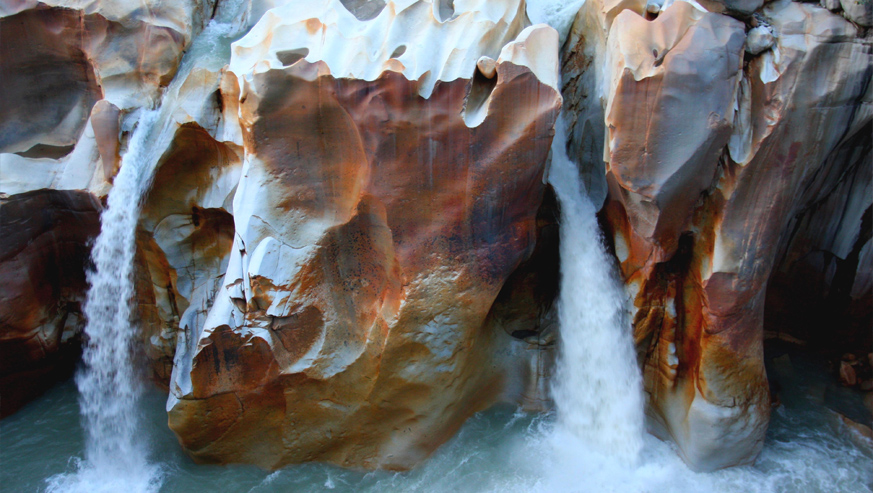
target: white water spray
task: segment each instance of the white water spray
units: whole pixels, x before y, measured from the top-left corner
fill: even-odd
[[[624,297],[614,269],[614,263],[605,250],[596,218],[596,209],[586,194],[577,169],[566,153],[566,129],[561,115],[556,124],[556,134],[553,141],[549,182],[554,188],[561,207],[560,235],[561,285],[558,306],[560,333],[558,365],[552,388],[558,413],[557,434],[569,434],[590,452],[633,466],[643,446],[643,410],[641,378],[634,351],[630,325],[624,309]]]
[[[80,394],[80,407],[87,435],[86,460],[80,467],[79,473],[65,485],[71,490],[90,489],[96,485],[111,486],[106,483],[114,478],[125,479],[135,492],[155,489],[160,479],[159,471],[147,461],[147,443],[140,432],[137,406],[142,390],[131,358],[132,344],[137,333],[137,327],[131,323],[136,229],[142,197],[149,187],[157,146],[151,146],[149,141],[160,121],[161,111],[153,110],[145,113],[140,119],[107,201],[107,208],[101,216],[101,232],[92,249],[94,269],[88,276],[90,287],[84,308],[87,324],[85,331],[89,339],[83,351],[84,371],[79,372],[76,379]]]
[[[133,320],[134,270],[137,225],[142,205],[153,180],[156,166],[164,150],[168,148],[178,126],[172,115],[179,105],[181,87],[194,66],[223,65],[229,57],[228,46],[244,25],[248,9],[248,1],[222,2],[218,14],[196,39],[184,57],[175,77],[156,109],[142,110],[107,201],[107,207],[101,215],[101,231],[92,249],[93,271],[88,273],[89,288],[84,308],[88,341],[83,350],[84,369],[77,374],[76,381],[80,395],[80,408],[86,435],[85,461],[79,461],[76,473],[56,476],[48,480],[48,491],[105,491],[148,492],[158,490],[163,479],[160,465],[150,462],[148,433],[141,426],[139,403],[143,388],[134,364],[134,347],[139,329]]]

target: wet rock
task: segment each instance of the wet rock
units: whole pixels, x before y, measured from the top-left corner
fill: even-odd
[[[873,26],[873,3],[868,0],[840,0],[840,6],[841,6],[845,16],[854,23],[860,26],[868,27]]]
[[[646,13],[653,15],[658,15],[662,8],[663,2],[651,0],[646,4]]]
[[[188,343],[185,336],[204,324],[205,318],[221,285],[228,263],[234,236],[234,228],[231,203],[242,165],[239,149],[230,143],[216,141],[210,133],[191,121],[179,127],[170,146],[159,161],[153,185],[145,201],[141,215],[138,235],[137,304],[144,343],[154,379],[165,385],[169,384],[177,345]]]
[[[760,25],[756,27],[753,27],[747,34],[745,49],[746,53],[754,56],[772,48],[775,44],[775,40],[771,28],[765,25]]]
[[[839,12],[842,8],[840,0],[820,0],[820,5],[828,10],[832,12]]]
[[[405,469],[421,461],[459,428],[468,416],[502,398],[520,399],[512,372],[538,376],[522,356],[525,343],[485,324],[490,308],[509,275],[533,252],[537,209],[542,198],[544,164],[561,100],[557,90],[557,32],[545,26],[526,27],[523,2],[471,2],[448,11],[442,3],[415,2],[401,9],[389,1],[379,13],[350,11],[336,0],[315,11],[308,2],[290,2],[267,13],[249,34],[235,44],[228,72],[238,83],[222,86],[224,108],[237,108],[246,157],[232,206],[235,234],[227,268],[203,325],[191,328],[177,348],[168,406],[171,427],[194,459],[212,462],[248,462],[271,468],[302,461],[327,461],[351,467]]]
[[[839,370],[840,380],[844,385],[851,386],[855,386],[857,383],[857,378],[855,370],[852,363],[853,362],[845,361],[841,361]]]
[[[722,13],[736,15],[749,15],[759,10],[764,4],[765,0],[701,0],[699,3],[708,10],[715,13]]]
[[[656,434],[673,439],[690,467],[704,471],[753,461],[762,444],[770,409],[762,346],[765,306],[779,298],[766,290],[772,273],[819,249],[847,261],[837,267],[839,286],[859,285],[859,300],[867,282],[859,267],[867,259],[861,218],[870,199],[869,145],[871,49],[852,24],[818,7],[790,2],[773,3],[763,10],[775,36],[775,46],[743,64],[743,26],[732,19],[676,2],[650,23],[642,20],[640,7],[633,3],[605,6],[587,1],[570,35],[569,75],[584,66],[598,75],[571,77],[563,89],[567,107],[578,110],[573,146],[592,148],[582,166],[597,166],[597,143],[578,130],[581,124],[607,132],[601,149],[610,191],[603,211],[633,304],[635,338],[644,369],[650,427]],[[805,340],[809,335],[778,325],[771,330]],[[682,96],[670,97],[670,90],[689,83]],[[605,126],[595,125],[598,105],[603,109]],[[868,330],[851,329],[856,338],[870,336]],[[604,31],[607,49],[599,49]]]
[[[7,416],[60,379],[70,375],[78,355],[80,334],[83,328],[82,305],[87,287],[85,273],[90,253],[89,243],[99,232],[100,202],[88,192],[40,190],[0,198],[0,283],[0,366],[0,416]]]
[[[41,188],[90,190],[104,196],[118,163],[116,154],[121,136],[115,120],[124,115],[105,113],[112,107],[125,111],[152,105],[175,74],[184,50],[211,15],[214,2],[205,0],[127,2],[114,0],[83,2],[64,0],[15,1],[0,10],[0,70],[4,75],[4,90],[0,95],[0,187],[5,193],[20,193]],[[89,125],[92,114],[96,120]]]

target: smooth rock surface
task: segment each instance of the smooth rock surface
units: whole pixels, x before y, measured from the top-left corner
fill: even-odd
[[[840,5],[846,17],[853,22],[860,26],[867,27],[873,26],[873,3],[868,0],[840,0]]]
[[[0,283],[0,364],[0,416],[6,416],[62,378],[71,375],[78,353],[78,340],[84,325],[81,306],[86,290],[85,268],[91,251],[87,244],[98,234],[101,203],[88,192],[41,190],[0,198]]]
[[[864,275],[857,274],[866,258],[860,218],[870,203],[869,148],[871,45],[851,24],[825,10],[806,4],[777,1],[763,10],[777,38],[774,46],[743,65],[743,24],[677,1],[650,23],[642,19],[640,5],[588,2],[576,19],[565,57],[566,74],[582,76],[565,78],[566,105],[577,110],[572,146],[584,169],[597,169],[598,142],[578,128],[604,129],[603,156],[609,190],[604,211],[631,300],[637,346],[644,368],[651,431],[674,440],[691,468],[709,470],[753,461],[761,446],[768,419],[769,401],[762,346],[765,301],[791,295],[767,292],[768,280],[775,267],[791,270],[796,260],[819,248],[843,259],[847,279],[838,285],[858,285],[851,306],[869,306]],[[603,111],[604,125],[597,126],[598,111]]]
[[[832,12],[839,12],[842,8],[840,0],[821,0],[820,3],[821,6]]]
[[[146,351],[155,378],[165,385],[169,384],[179,333],[184,338],[203,325],[206,314],[221,286],[234,238],[232,197],[242,169],[239,151],[233,145],[216,141],[204,128],[189,122],[178,129],[171,145],[159,163],[153,185],[143,207],[138,238],[138,274],[137,285],[138,305]]]
[[[115,153],[122,145],[123,135],[137,121],[135,116],[121,127],[113,119],[124,119],[133,109],[152,106],[162,90],[175,75],[183,52],[213,12],[214,1],[204,0],[127,2],[120,0],[23,0],[4,4],[0,10],[0,70],[4,75],[4,89],[0,97],[0,192],[19,193],[42,188],[63,189],[87,189],[104,196],[117,168],[118,158]],[[120,111],[117,115],[106,114],[110,106]]]
[[[757,55],[773,47],[775,43],[775,39],[769,26],[759,25],[759,26],[752,28],[747,34],[745,50],[749,55]]]
[[[536,212],[542,198],[544,165],[561,99],[557,91],[558,33],[546,26],[526,27],[523,2],[388,3],[378,13],[346,9],[338,0],[318,3],[289,2],[266,13],[248,35],[234,44],[229,71],[239,84],[226,86],[224,108],[237,108],[245,150],[242,175],[233,200],[235,235],[227,269],[204,326],[193,328],[186,344],[178,345],[168,405],[171,427],[196,461],[247,462],[271,468],[302,461],[327,461],[351,467],[405,469],[421,461],[456,431],[468,416],[502,398],[516,400],[527,385],[517,383],[511,372],[530,374],[531,365],[520,355],[526,344],[486,322],[490,308],[508,277],[534,249]]]

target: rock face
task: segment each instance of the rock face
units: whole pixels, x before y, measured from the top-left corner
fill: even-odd
[[[0,275],[3,285],[0,298],[0,416],[7,416],[59,379],[70,374],[78,354],[78,341],[83,325],[81,305],[86,291],[85,267],[89,258],[89,249],[86,245],[99,232],[100,203],[88,192],[42,190],[0,198]]]
[[[90,242],[99,231],[100,198],[108,192],[132,127],[138,122],[141,106],[150,106],[176,74],[183,51],[213,13],[213,1],[158,2],[27,0],[0,3],[0,70],[4,75],[4,90],[0,95],[0,191],[3,195],[3,240],[11,256],[3,261],[7,268],[0,275],[5,314],[0,336],[4,342],[3,387],[3,415],[40,392],[57,376],[72,369],[82,325],[79,304],[83,301]],[[185,95],[200,101],[186,106],[202,105],[208,98],[191,89]],[[216,92],[220,74],[215,73],[210,82]],[[207,86],[205,72],[200,71],[201,86]],[[180,111],[180,123],[193,119]],[[189,86],[198,86],[197,77],[193,77]],[[169,368],[165,370],[164,380],[169,379]]]
[[[246,157],[233,203],[235,235],[226,273],[203,326],[194,327],[177,348],[169,405],[170,426],[196,460],[253,463],[272,468],[299,461],[327,461],[354,467],[405,469],[419,462],[454,433],[467,417],[521,387],[507,374],[530,371],[523,361],[510,357],[526,344],[486,323],[490,308],[509,275],[534,249],[537,210],[543,195],[543,171],[561,99],[557,89],[557,33],[548,26],[526,27],[522,2],[467,2],[462,11],[445,2],[388,3],[380,10],[347,9],[339,1],[291,2],[267,12],[247,36],[234,44],[228,75],[236,80],[224,94],[224,106],[238,111]]]
[[[165,385],[169,383],[179,333],[189,333],[203,326],[206,314],[221,286],[234,238],[234,228],[231,203],[241,168],[240,150],[232,143],[216,141],[206,129],[192,122],[179,127],[169,148],[162,157],[150,192],[143,208],[138,236],[137,303],[147,355],[155,378]]]
[[[651,431],[676,442],[684,459],[695,469],[708,470],[753,461],[761,446],[768,419],[769,404],[762,345],[765,302],[781,295],[767,288],[774,269],[791,271],[797,259],[807,257],[824,273],[828,263],[842,265],[848,279],[841,284],[848,291],[858,281],[853,300],[865,297],[863,276],[856,276],[870,232],[862,227],[862,216],[870,203],[871,41],[843,18],[810,4],[776,2],[763,9],[775,36],[774,48],[756,57],[744,52],[744,26],[736,20],[676,1],[651,22],[642,19],[643,3],[588,2],[576,19],[564,60],[567,73],[582,72],[581,77],[565,78],[564,96],[576,115],[571,151],[580,157],[604,156],[608,194],[603,214],[610,227],[633,307],[635,337],[644,369]],[[606,132],[604,142],[582,138],[584,128]],[[586,163],[596,171],[598,161]]]
[[[873,26],[873,3],[865,0],[840,0],[840,5],[848,19],[860,26],[867,27]]]
[[[128,119],[124,128],[120,128],[118,109],[129,110],[151,105],[175,74],[183,51],[213,12],[213,2],[205,0],[127,2],[122,0],[21,0],[0,4],[0,69],[4,75],[4,90],[0,98],[0,189],[5,193],[19,193],[40,188],[93,190],[101,195],[117,169],[117,156],[100,154],[118,150],[121,131],[128,131],[137,119]]]

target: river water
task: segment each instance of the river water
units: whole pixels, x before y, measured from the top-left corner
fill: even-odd
[[[556,415],[528,415],[511,407],[499,406],[471,418],[457,435],[417,469],[406,473],[353,471],[322,464],[307,464],[270,472],[247,466],[199,466],[186,456],[167,425],[164,393],[138,383],[127,359],[127,349],[136,330],[125,323],[129,316],[129,271],[138,203],[148,187],[156,157],[148,152],[165,146],[144,144],[170,136],[173,127],[167,124],[178,89],[171,86],[160,108],[144,113],[110,197],[95,255],[97,273],[90,279],[94,288],[106,283],[106,293],[89,293],[90,318],[107,321],[86,331],[99,344],[85,351],[85,363],[77,385],[71,379],[0,423],[0,490],[5,491],[205,491],[404,491],[448,492],[659,491],[781,491],[792,492],[873,491],[873,444],[846,427],[824,406],[825,372],[797,354],[791,364],[782,359],[770,372],[783,385],[783,405],[774,411],[763,453],[755,465],[699,475],[687,469],[670,445],[643,433],[642,392],[627,323],[622,314],[620,289],[600,244],[593,205],[581,193],[575,170],[559,145],[553,150],[552,182],[562,203],[562,294],[559,303],[561,349],[553,393],[557,407]],[[222,60],[230,40],[239,34],[228,24],[215,23],[200,36],[179,70],[184,75],[205,53]],[[105,244],[105,265],[101,265],[101,239]],[[565,142],[559,125],[555,142]],[[125,399],[117,399],[118,389],[124,390]]]
[[[553,441],[556,424],[554,416],[525,414],[507,406],[493,408],[471,418],[461,431],[418,468],[408,473],[350,471],[323,464],[307,464],[270,472],[247,466],[197,465],[184,454],[166,423],[165,393],[149,387],[139,402],[145,417],[141,437],[152,450],[153,464],[160,470],[161,492],[264,492],[281,491],[446,492],[615,491],[834,492],[873,492],[873,445],[842,424],[823,404],[829,385],[821,366],[793,354],[790,367],[769,368],[771,375],[781,380],[783,405],[774,410],[764,449],[756,465],[700,474],[688,470],[668,444],[646,434],[638,463],[617,476],[615,467],[605,467],[595,454],[558,457]],[[58,386],[0,424],[0,490],[12,492],[46,491],[48,479],[57,474],[77,472],[77,461],[84,456],[85,436],[80,419],[77,388],[72,380]]]

